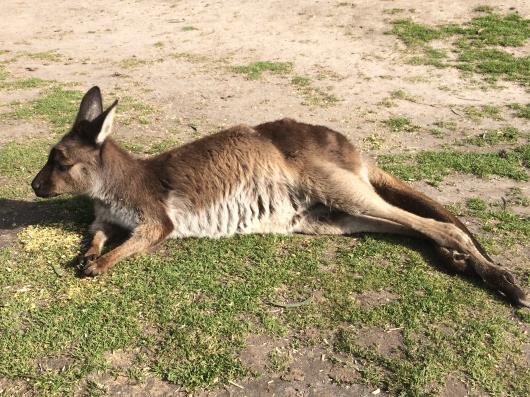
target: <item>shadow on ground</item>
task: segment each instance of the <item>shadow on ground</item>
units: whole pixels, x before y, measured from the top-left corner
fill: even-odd
[[[16,239],[16,235],[21,229],[30,225],[76,224],[81,226],[89,223],[93,216],[92,204],[88,198],[80,197],[62,197],[57,199],[28,201],[5,199],[0,199],[0,248],[7,246]]]
[[[6,247],[14,242],[18,233],[21,229],[30,225],[51,225],[64,224],[73,225],[85,230],[87,226],[93,219],[93,207],[90,198],[80,196],[76,197],[61,197],[53,199],[28,201],[5,199],[0,199],[0,248]],[[384,235],[378,234],[376,238],[383,239],[394,244],[400,244],[419,252],[427,263],[439,271],[452,275],[457,274],[442,263],[443,261],[438,255],[429,240],[406,238],[399,236]],[[458,276],[463,277],[476,287],[489,289],[478,277],[469,276],[458,274]],[[112,238],[111,246],[125,238],[122,232]],[[497,292],[490,289],[491,295],[500,300],[504,300]]]

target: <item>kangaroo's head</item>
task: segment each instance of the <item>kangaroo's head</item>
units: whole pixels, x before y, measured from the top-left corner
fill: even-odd
[[[70,131],[51,149],[47,162],[33,180],[31,185],[36,195],[40,197],[51,197],[66,193],[89,193],[97,182],[101,159],[100,152],[102,145],[111,132],[117,100],[103,112],[102,99],[99,87],[93,87],[84,95],[75,121]]]

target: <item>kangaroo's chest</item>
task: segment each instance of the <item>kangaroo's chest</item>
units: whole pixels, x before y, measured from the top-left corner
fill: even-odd
[[[105,222],[117,225],[127,230],[132,231],[139,223],[139,218],[138,214],[135,210],[124,205],[114,204],[106,204],[102,202],[97,202],[95,208],[97,218]]]
[[[222,237],[237,234],[262,233],[291,233],[294,227],[293,222],[297,214],[303,210],[286,185],[256,185],[250,188],[243,187],[236,189],[236,193],[215,202],[204,208],[196,209],[186,204],[184,200],[176,198],[168,206],[168,215],[174,224],[174,229],[170,237],[174,238],[189,237]]]

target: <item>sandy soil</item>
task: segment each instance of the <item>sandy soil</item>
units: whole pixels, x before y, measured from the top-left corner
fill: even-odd
[[[6,68],[16,78],[32,77],[75,83],[84,90],[96,84],[101,87],[107,104],[117,96],[131,96],[152,106],[156,111],[151,123],[143,125],[118,126],[117,136],[144,141],[171,135],[183,142],[237,123],[255,124],[285,116],[330,126],[346,134],[370,155],[437,148],[469,134],[509,124],[528,131],[525,119],[515,118],[509,110],[503,113],[504,120],[469,120],[458,110],[466,106],[489,104],[498,106],[528,102],[528,94],[523,87],[505,81],[495,90],[484,90],[479,78],[465,78],[457,70],[408,65],[405,61],[409,51],[389,32],[392,20],[407,17],[429,24],[468,21],[473,15],[472,9],[479,3],[491,5],[503,13],[514,7],[525,16],[530,15],[530,1],[522,0],[468,2],[455,0],[323,1],[297,0],[286,1],[212,0],[180,1],[129,0],[112,2],[97,0],[88,2],[1,0],[0,49],[10,51],[1,55],[2,60],[17,57]],[[294,361],[299,371],[285,378],[272,374],[240,383],[244,390],[234,385],[207,395],[242,396],[246,395],[339,396],[373,395],[365,386],[332,381],[341,374],[333,365],[320,359],[320,352],[306,351]],[[528,197],[530,185],[496,177],[487,181],[458,176],[449,178],[437,189],[420,182],[414,186],[447,204],[473,196],[484,196],[499,200],[512,187],[519,187]],[[456,132],[447,131],[443,139],[424,133],[391,133],[381,121],[396,115],[406,115],[424,130],[432,127],[434,122],[442,120],[456,122]],[[179,393],[178,388],[155,379],[137,387],[104,375],[100,380],[118,395],[170,395]],[[260,80],[249,80],[229,67],[260,61],[293,62],[293,71],[287,75],[264,74]],[[37,136],[49,128],[41,122],[11,122],[0,123],[0,143]],[[338,103],[328,107],[309,104],[289,80],[296,75],[309,76],[312,86],[338,98]],[[38,94],[38,90],[11,91],[8,96],[0,96],[0,107],[14,100],[30,99]],[[395,90],[403,90],[412,95],[416,101],[395,100],[392,108],[379,104]],[[268,352],[267,341],[253,341],[252,364],[257,365]],[[459,396],[468,392],[456,377],[448,380],[446,395]],[[381,147],[371,150],[363,144],[363,138],[374,135],[382,137]],[[29,55],[49,51],[58,53],[57,59],[38,59]],[[375,343],[384,337],[372,332],[366,343]],[[391,342],[398,345],[402,337],[397,333]],[[389,9],[403,9],[392,15]]]

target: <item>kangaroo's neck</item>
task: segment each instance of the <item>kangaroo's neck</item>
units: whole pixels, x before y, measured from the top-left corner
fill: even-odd
[[[111,139],[107,139],[103,144],[101,148],[100,159],[100,168],[97,182],[94,190],[91,195],[96,198],[105,202],[118,205],[122,202],[131,202],[131,198],[142,193],[145,170],[140,164],[140,160],[135,158]]]

